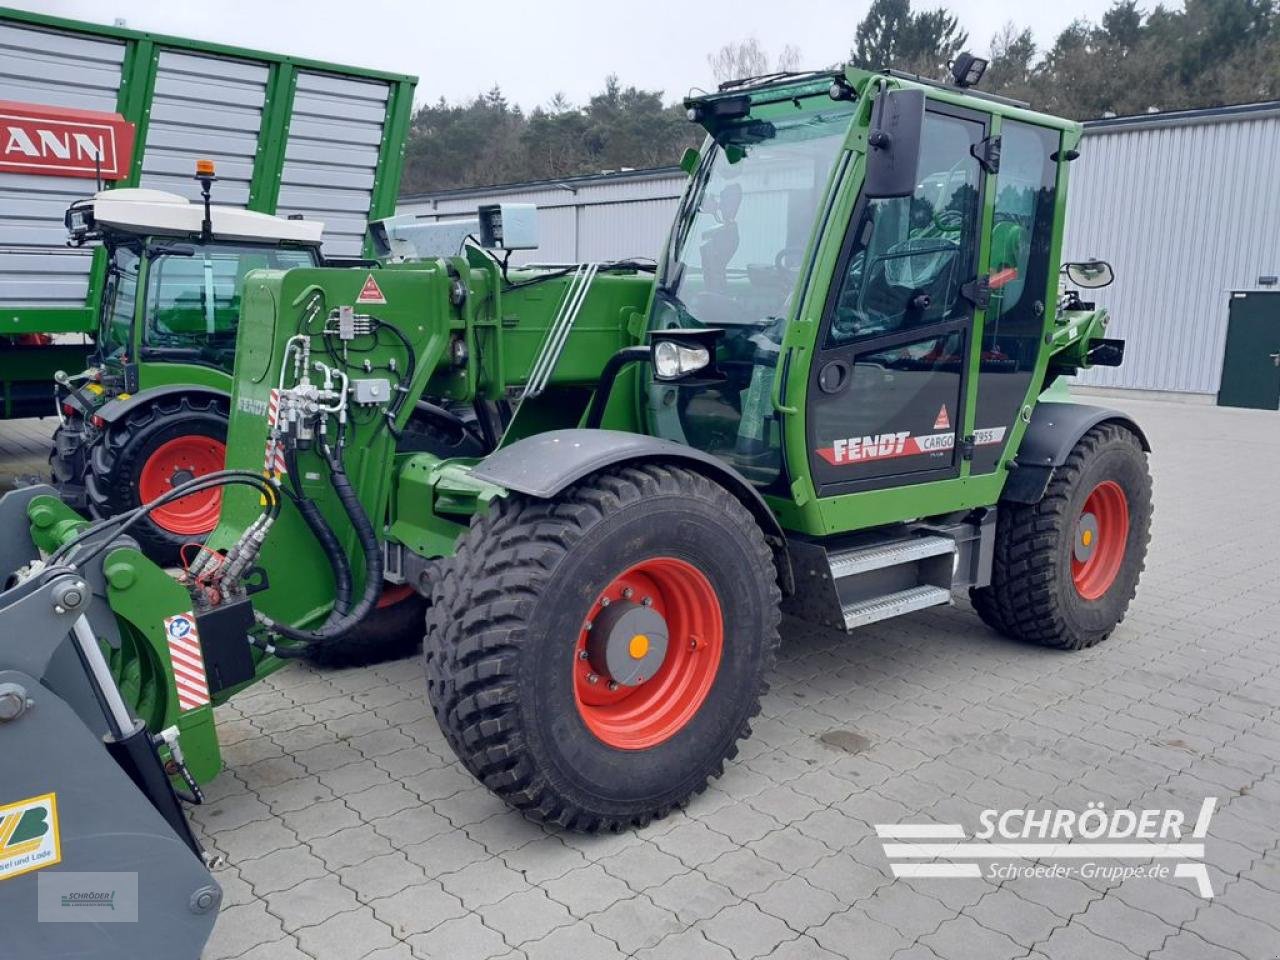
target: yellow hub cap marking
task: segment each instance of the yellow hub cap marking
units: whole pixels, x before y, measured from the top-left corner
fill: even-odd
[[[1082,535],[1082,542],[1085,547],[1089,546],[1092,542],[1093,538],[1093,534],[1091,530],[1085,530]]]
[[[648,637],[642,634],[637,634],[632,637],[629,643],[629,654],[632,659],[638,660],[643,658],[647,653],[649,649],[649,641]]]

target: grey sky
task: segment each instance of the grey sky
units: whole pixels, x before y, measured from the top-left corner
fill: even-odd
[[[705,55],[727,41],[753,36],[772,54],[791,43],[801,50],[803,66],[823,66],[846,58],[856,26],[871,0],[813,0],[787,3],[776,0],[665,0],[630,4],[555,0],[450,4],[396,0],[222,0],[200,4],[183,0],[5,0],[12,6],[102,23],[123,17],[128,27],[419,75],[418,101],[467,98],[498,83],[510,99],[528,108],[546,102],[559,91],[578,104],[599,88],[608,72],[616,72],[625,83],[664,91],[668,101],[680,97],[691,87],[711,83]],[[1032,28],[1043,47],[1077,16],[1098,19],[1111,0],[1077,0],[1073,3],[952,1],[946,3],[970,34],[970,49],[985,51],[993,34],[1009,19]],[[928,0],[916,0],[917,9],[935,6]]]

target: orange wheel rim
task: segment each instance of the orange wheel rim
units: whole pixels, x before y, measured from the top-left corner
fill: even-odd
[[[1126,495],[1120,485],[1108,479],[1098,484],[1087,496],[1074,529],[1071,569],[1075,589],[1082,598],[1092,601],[1101,598],[1113,585],[1123,563],[1129,529],[1129,513]]]
[[[613,579],[595,600],[577,640],[572,668],[575,700],[580,717],[596,738],[614,749],[644,750],[670,739],[686,727],[700,709],[715,682],[723,652],[724,636],[722,611],[716,592],[706,576],[688,562],[670,557],[657,557],[635,564]],[[600,669],[598,646],[592,647],[595,626],[605,623],[604,613],[612,604],[646,608],[666,623],[666,650],[652,675],[621,684]],[[644,657],[651,649],[648,636],[626,630],[615,638],[621,656]],[[604,643],[597,632],[595,644]]]
[[[149,502],[187,481],[223,469],[227,449],[221,441],[201,435],[186,435],[169,440],[154,451],[142,467],[138,482],[139,497],[143,503]],[[222,496],[221,487],[189,494],[153,510],[150,514],[152,521],[162,529],[181,536],[202,536],[210,533],[217,524]]]

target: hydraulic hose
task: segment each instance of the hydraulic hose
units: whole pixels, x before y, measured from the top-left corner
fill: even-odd
[[[376,605],[382,591],[383,563],[381,548],[374,530],[342,465],[340,454],[334,454],[326,448],[321,451],[330,469],[331,484],[355,530],[365,559],[365,580],[363,593],[353,608],[343,615],[328,621],[316,630],[305,630],[278,623],[259,613],[259,621],[271,631],[281,637],[305,644],[322,644],[336,639],[360,623]],[[285,647],[275,647],[272,652],[285,657],[305,655],[306,650],[292,650]]]
[[[333,609],[326,624],[351,610],[352,572],[345,551],[315,503],[304,496],[294,480],[295,486],[294,503],[332,565],[335,582],[335,596]],[[290,478],[298,477],[296,452],[291,446],[286,452],[286,466]]]

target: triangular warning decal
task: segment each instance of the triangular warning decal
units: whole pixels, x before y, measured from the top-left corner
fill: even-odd
[[[356,299],[356,303],[367,304],[386,304],[386,300],[372,273],[369,273]]]
[[[946,405],[944,403],[941,407],[933,426],[933,429],[938,430],[950,429],[951,425]]]

